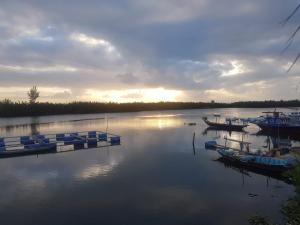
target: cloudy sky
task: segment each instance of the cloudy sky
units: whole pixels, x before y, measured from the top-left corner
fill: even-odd
[[[280,24],[300,2],[295,0],[137,0],[69,0],[0,0],[0,97],[15,100],[26,100],[26,92],[32,85],[37,85],[41,93],[40,101],[66,102],[75,101],[114,101],[121,102],[144,101],[224,101],[228,102],[240,100],[291,99],[300,98],[300,62],[287,74],[287,69],[300,50],[297,35],[288,51],[281,54],[290,36],[297,27],[300,17],[300,10],[285,27]]]

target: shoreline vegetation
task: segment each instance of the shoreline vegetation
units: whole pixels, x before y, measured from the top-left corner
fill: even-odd
[[[146,103],[141,102],[125,103],[117,103],[111,102],[107,103],[93,102],[82,102],[60,103],[54,103],[44,102],[38,103],[18,102],[14,102],[7,99],[0,101],[0,117],[11,117],[34,116],[54,115],[73,114],[82,114],[105,113],[130,112],[148,111],[165,110],[195,109],[222,108],[279,108],[300,107],[300,100],[276,101],[271,100],[267,101],[248,101],[228,103],[204,102],[168,102]]]

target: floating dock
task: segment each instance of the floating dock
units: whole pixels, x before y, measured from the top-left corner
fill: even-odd
[[[115,145],[120,145],[121,141],[121,136],[101,131],[85,131],[83,132],[64,133],[50,134],[40,134],[29,136],[22,136],[4,137],[0,138],[0,158],[21,156],[35,154],[55,153],[59,153],[83,149],[105,147]]]

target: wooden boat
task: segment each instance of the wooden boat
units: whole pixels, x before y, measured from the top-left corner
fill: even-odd
[[[240,123],[235,123],[235,120],[231,119],[225,119],[227,120],[223,123],[222,123],[217,120],[217,116],[215,114],[216,120],[215,122],[209,121],[207,117],[204,117],[202,118],[205,123],[210,127],[212,127],[216,129],[225,130],[230,130],[241,131],[246,127],[249,125],[245,123],[239,124]]]
[[[296,161],[295,158],[281,158],[276,154],[279,153],[279,149],[272,151],[268,154],[264,154],[264,155],[256,153],[250,153],[250,149],[249,145],[252,143],[231,139],[225,137],[225,144],[224,146],[216,144],[214,145],[213,141],[207,142],[205,144],[210,147],[215,147],[223,159],[228,161],[231,163],[242,166],[246,168],[261,169],[267,171],[274,172],[278,172],[280,173],[285,171],[294,167]],[[230,148],[232,147],[227,147],[227,141],[237,142],[240,146],[240,149]],[[246,149],[246,152],[242,150]]]
[[[291,160],[285,159],[275,158],[277,157],[265,156],[255,155],[237,152],[237,151],[229,149],[217,149],[218,153],[225,159],[231,162],[231,163],[238,164],[245,167],[251,168],[260,169],[273,172],[280,172],[280,173],[292,168],[293,164]]]
[[[248,176],[252,176],[248,173],[250,172],[268,177],[279,180],[283,181],[286,183],[290,184],[291,182],[289,179],[280,172],[280,173],[254,167],[250,167],[246,165],[241,165],[240,163],[236,163],[226,159],[222,157],[219,158],[214,161],[222,163],[224,166],[235,170],[239,172]]]

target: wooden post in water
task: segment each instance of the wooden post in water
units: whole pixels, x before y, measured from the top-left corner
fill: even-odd
[[[193,146],[194,156],[195,154],[195,131],[193,134]]]

